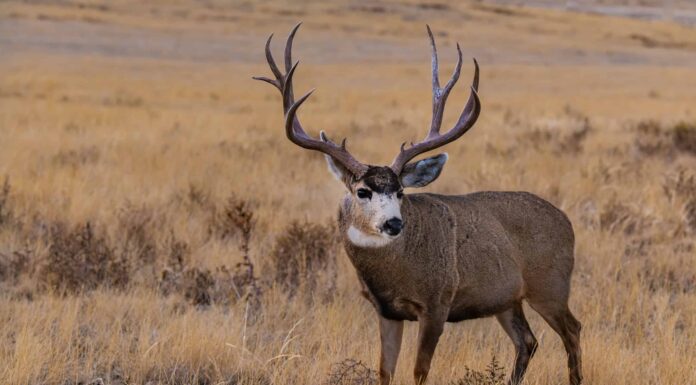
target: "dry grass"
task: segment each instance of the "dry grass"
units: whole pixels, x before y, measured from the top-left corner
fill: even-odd
[[[182,0],[167,6],[122,2],[4,3],[0,21],[13,30],[3,42],[0,72],[0,197],[0,376],[6,384],[324,384],[350,369],[355,377],[371,383],[379,352],[375,311],[360,297],[352,268],[337,244],[332,224],[343,188],[327,174],[322,156],[297,149],[283,138],[278,96],[267,85],[252,83],[250,76],[267,73],[261,52],[266,33],[284,34],[298,18],[306,21],[296,41],[297,57],[303,60],[295,80],[299,92],[318,85],[319,89],[300,113],[309,128],[326,128],[334,137],[349,136],[348,146],[360,158],[377,164],[389,161],[402,141],[419,137],[429,121],[430,105],[427,46],[422,25],[428,21],[439,33],[447,73],[455,39],[481,61],[483,113],[476,128],[447,149],[451,158],[441,178],[427,190],[453,194],[486,189],[528,190],[548,199],[568,213],[577,233],[577,260],[570,306],[583,323],[584,370],[588,384],[687,384],[696,382],[696,159],[694,148],[696,81],[694,74],[696,31],[679,25],[468,2],[460,4],[395,1],[369,7],[361,2],[311,2],[300,5],[283,1],[198,4]],[[494,320],[486,319],[448,325],[433,362],[432,385],[482,383],[491,371],[491,357],[509,369],[513,359],[513,346]],[[541,344],[527,374],[526,384],[546,385],[566,382],[566,358],[558,337],[529,309],[530,323]],[[397,382],[409,384],[417,327],[408,323]],[[446,126],[468,96],[463,85],[451,98]],[[635,34],[669,42],[668,47],[646,47]],[[178,36],[181,51],[170,47],[169,37]],[[468,64],[462,76],[466,83],[472,67]]]

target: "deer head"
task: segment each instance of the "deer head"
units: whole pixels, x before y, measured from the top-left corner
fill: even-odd
[[[439,133],[446,101],[460,75],[462,63],[462,51],[457,43],[458,60],[452,76],[444,87],[440,87],[437,50],[432,32],[428,25],[427,30],[432,50],[433,115],[429,131],[423,140],[409,146],[404,143],[390,166],[373,166],[358,161],[346,150],[346,138],[339,144],[334,142],[322,131],[318,140],[309,136],[301,125],[296,115],[298,109],[307,100],[314,90],[295,100],[292,81],[299,62],[293,63],[291,56],[293,40],[301,23],[293,28],[287,39],[284,58],[285,73],[280,71],[270,51],[271,35],[265,45],[266,58],[275,79],[260,77],[253,78],[271,84],[280,91],[285,115],[285,133],[290,141],[301,147],[324,153],[330,170],[349,189],[344,204],[352,217],[348,236],[364,245],[371,246],[384,245],[399,236],[404,225],[401,210],[404,188],[427,186],[439,176],[448,157],[445,153],[408,163],[418,155],[445,145],[459,138],[474,125],[480,112],[480,102],[477,94],[479,69],[474,59],[475,71],[469,99],[456,124],[447,132]]]

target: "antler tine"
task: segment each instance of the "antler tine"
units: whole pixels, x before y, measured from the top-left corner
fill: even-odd
[[[298,145],[305,148],[310,148],[306,142],[308,140],[312,140],[301,127],[295,124],[296,116],[296,112],[299,108],[311,95],[316,89],[312,89],[289,107],[285,115],[285,128],[286,134],[289,140]]]
[[[274,59],[270,49],[270,44],[274,34],[270,34],[266,42],[265,47],[265,54],[268,64],[276,79],[276,81],[266,77],[258,76],[253,77],[253,79],[263,81],[273,85],[282,93],[283,83],[283,76],[277,66]]]
[[[428,135],[429,138],[435,136],[439,133],[441,126],[447,99],[451,91],[458,80],[461,72],[462,60],[462,53],[459,44],[457,42],[458,59],[451,78],[446,84],[444,88],[433,88],[433,115],[430,129]],[[435,80],[433,82],[435,85]]]
[[[472,82],[470,97],[455,126],[444,134],[440,134],[440,129],[444,113],[445,104],[450,93],[460,76],[462,63],[462,52],[458,43],[457,46],[458,60],[451,78],[442,89],[439,85],[438,62],[436,45],[431,29],[427,25],[427,29],[432,49],[432,74],[433,96],[433,115],[430,129],[424,140],[408,147],[403,144],[399,153],[392,163],[391,167],[398,176],[407,162],[420,154],[442,146],[459,138],[473,126],[479,116],[481,107],[479,98],[477,93],[479,80],[479,67],[477,62],[474,58],[475,70],[474,78]]]
[[[296,115],[298,109],[309,97],[314,91],[313,89],[296,101],[294,99],[292,81],[294,74],[299,62],[292,64],[292,46],[295,35],[302,23],[298,23],[291,31],[287,38],[284,55],[285,74],[281,73],[274,59],[270,49],[270,45],[273,34],[268,37],[265,47],[265,53],[268,64],[276,79],[275,80],[265,77],[253,77],[254,79],[266,82],[273,85],[281,92],[283,108],[285,115],[285,127],[286,135],[290,141],[301,147],[322,152],[334,158],[353,174],[356,178],[360,178],[366,172],[368,167],[355,159],[345,148],[345,138],[340,146],[332,142],[324,135],[318,140],[314,139],[308,135],[302,127]]]
[[[286,72],[289,71],[292,66],[291,54],[294,37],[297,31],[302,24],[302,21],[294,26],[287,38],[285,50],[284,54],[285,60],[285,66]]]
[[[358,179],[362,177],[367,170],[367,166],[357,161],[346,149],[346,139],[344,139],[339,146],[329,139],[323,131],[320,134],[320,142],[312,138],[297,124],[296,112],[299,108],[309,97],[315,91],[313,89],[299,99],[290,106],[286,114],[285,121],[285,129],[288,139],[297,145],[304,148],[319,151],[331,156],[345,167]]]
[[[437,50],[436,45],[433,34],[428,24],[426,24],[427,31],[430,41],[432,53],[431,54],[432,78],[433,95],[435,98],[436,91],[440,90],[439,79],[439,68]]]
[[[466,127],[464,128],[459,128],[465,130],[459,136],[463,135],[467,130],[473,126],[480,112],[481,104],[478,95],[479,73],[479,66],[477,60],[473,59],[475,66],[475,72],[471,87],[471,93],[469,99],[466,104],[455,127]]]
[[[270,45],[274,34],[270,34],[265,45],[265,54],[268,64],[276,79],[275,81],[267,77],[257,76],[252,77],[253,79],[263,81],[273,85],[283,93],[284,79],[285,76],[281,73],[274,59],[270,49]],[[302,23],[300,22],[294,26],[287,38],[284,55],[285,71],[289,72],[292,66],[291,53],[293,40],[296,33]]]

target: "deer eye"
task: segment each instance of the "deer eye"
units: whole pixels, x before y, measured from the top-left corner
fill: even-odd
[[[404,195],[402,190],[401,190],[399,191],[398,191],[396,195],[398,199],[402,199],[403,198],[403,194]]]
[[[372,192],[366,189],[362,188],[361,188],[357,190],[357,194],[358,198],[363,199],[371,199],[372,196]]]

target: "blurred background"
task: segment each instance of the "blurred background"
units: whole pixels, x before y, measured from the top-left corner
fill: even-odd
[[[271,46],[280,62],[285,36],[297,22],[304,22],[295,39],[293,58],[301,61],[294,80],[296,94],[318,88],[298,114],[311,135],[325,129],[332,138],[347,137],[349,150],[363,163],[388,164],[403,143],[425,136],[431,115],[430,52],[425,25],[432,27],[440,53],[441,80],[448,77],[456,61],[455,43],[460,43],[465,59],[459,83],[449,100],[443,127],[453,125],[467,99],[476,57],[480,65],[482,113],[474,129],[444,149],[451,155],[440,179],[425,190],[455,195],[481,190],[527,190],[549,200],[568,214],[576,228],[577,252],[571,307],[583,324],[584,374],[588,384],[686,384],[696,382],[696,239],[696,2],[687,0],[467,1],[394,0],[390,1],[124,1],[0,1],[0,377],[7,384],[373,384],[379,351],[376,316],[357,291],[357,279],[341,248],[334,223],[343,187],[328,174],[322,155],[297,148],[284,137],[280,97],[275,89],[250,77],[270,74],[263,51],[267,36],[275,34]],[[448,326],[433,363],[431,384],[494,384],[511,369],[514,348],[495,321],[478,320]],[[527,313],[541,346],[528,370],[527,384],[556,384],[566,382],[566,358],[561,342],[534,312]],[[396,382],[410,383],[417,326],[408,324]]]

